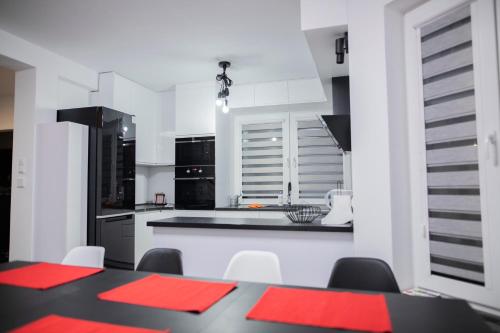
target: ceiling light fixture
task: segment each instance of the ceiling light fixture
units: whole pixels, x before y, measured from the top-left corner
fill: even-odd
[[[220,89],[215,103],[218,107],[222,106],[222,110],[224,113],[228,113],[229,109],[227,97],[229,96],[229,88],[233,82],[226,74],[226,69],[230,67],[231,63],[228,61],[222,61],[217,65],[224,70],[222,73],[217,75],[216,78],[217,81],[220,82]]]

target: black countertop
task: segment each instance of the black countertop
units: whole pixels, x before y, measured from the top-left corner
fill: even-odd
[[[353,227],[351,223],[343,226],[322,225],[319,218],[311,223],[305,224],[291,223],[287,218],[279,219],[247,218],[206,217],[174,217],[152,221],[148,221],[146,226],[157,227],[194,228],[223,229],[264,230],[300,231],[329,232],[353,232]]]
[[[146,203],[142,204],[136,204],[135,207],[135,212],[137,213],[153,211],[169,210],[173,210],[174,209],[174,205],[173,204],[161,205],[156,205],[152,203]]]

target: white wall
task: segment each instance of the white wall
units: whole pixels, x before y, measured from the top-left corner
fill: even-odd
[[[355,250],[358,256],[378,257],[392,265],[393,259],[391,215],[391,186],[390,167],[388,110],[386,71],[384,17],[384,0],[367,1],[359,0],[349,0],[348,6],[350,57],[350,83],[352,162],[352,177],[355,230],[354,236]]]
[[[83,87],[62,78],[59,78],[58,83],[58,108],[60,109],[71,108],[86,107],[90,105],[89,91],[88,88]]]
[[[348,0],[300,0],[301,18],[301,30],[308,30],[340,25],[347,25],[347,6]]]
[[[13,158],[13,180],[11,212],[10,260],[22,259],[30,261],[33,257],[33,234],[36,217],[33,213],[34,204],[37,200],[34,190],[36,181],[34,176],[35,136],[37,123],[56,122],[56,113],[60,102],[68,99],[59,96],[64,93],[59,90],[59,80],[64,79],[88,90],[97,90],[97,73],[79,64],[17,37],[4,31],[0,30],[0,56],[8,58],[23,66],[17,67],[15,87],[14,135]],[[23,174],[19,174],[18,165],[19,160],[24,160],[26,169]],[[18,177],[24,179],[24,187],[16,187]]]
[[[407,138],[405,109],[404,58],[402,15],[406,11],[426,0],[375,0],[371,1],[351,0],[347,2],[349,34],[350,56],[350,82],[352,157],[355,231],[354,235],[355,253],[359,256],[379,257],[392,265],[401,288],[405,288],[413,286],[410,213],[409,170],[407,151]]]
[[[14,96],[0,96],[0,130],[8,130],[13,129],[14,111]]]

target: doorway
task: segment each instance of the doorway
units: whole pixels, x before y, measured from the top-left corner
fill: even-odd
[[[9,257],[10,216],[11,197],[12,163],[13,141],[14,95],[15,72],[4,67],[0,67],[0,262],[7,262]]]

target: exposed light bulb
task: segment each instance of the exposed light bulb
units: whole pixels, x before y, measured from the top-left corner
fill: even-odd
[[[272,137],[271,141],[272,140],[274,142],[278,141],[277,140],[277,138],[276,137]]]
[[[225,99],[225,102],[222,108],[222,112],[224,113],[228,113],[229,111],[229,109],[227,99]]]
[[[217,107],[219,107],[223,105],[223,103],[222,99],[218,98],[219,99],[216,99],[215,103]]]

